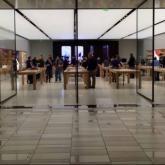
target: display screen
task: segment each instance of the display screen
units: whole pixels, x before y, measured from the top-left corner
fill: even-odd
[[[62,50],[61,53],[62,51],[62,56],[63,60],[66,59],[68,59],[69,63],[71,62],[71,46],[62,46]]]
[[[78,46],[78,60],[81,61],[82,60],[84,55],[84,51],[83,46]]]

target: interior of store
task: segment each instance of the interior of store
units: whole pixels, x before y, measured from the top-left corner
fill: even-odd
[[[165,0],[0,0],[0,126],[0,164],[68,164],[72,165],[79,164],[165,164],[165,113],[164,109],[165,81]]]
[[[54,89],[54,93],[50,94],[56,106],[57,103],[62,106],[67,105],[105,105],[109,103],[113,105],[118,104],[135,104],[139,103],[164,104],[164,83],[163,58],[165,53],[164,38],[164,22],[165,18],[164,1],[133,1],[125,3],[105,2],[99,3],[79,1],[69,1],[65,4],[61,2],[51,1],[48,3],[44,1],[15,1],[2,1],[0,11],[0,23],[1,39],[0,43],[1,59],[1,102],[8,100],[5,104],[12,105],[17,102],[20,105],[34,105],[34,103],[27,103],[27,99],[32,95],[38,99],[41,98],[48,101],[47,105],[51,103],[47,97]],[[62,83],[56,84],[53,77],[51,81],[51,85],[44,82],[41,86],[37,81],[37,89],[33,92],[33,86],[26,83],[22,86],[21,82],[22,76],[17,73],[26,68],[26,61],[28,56],[35,57],[43,56],[45,60],[50,54],[55,60],[58,55],[63,59],[66,55],[69,59],[69,64],[73,58],[77,58],[79,62],[92,51],[96,59],[99,58],[102,62],[103,76],[96,76],[96,89],[85,89],[82,78],[77,76],[77,85],[73,76],[69,81],[67,90],[65,90]],[[104,62],[105,59],[112,60],[115,56],[119,57],[124,67],[128,62],[131,53],[136,58],[136,70],[140,72],[140,78],[137,75],[131,79],[129,84],[124,80],[122,86],[122,76],[119,76],[119,89],[116,89],[116,83],[109,83],[109,71],[107,77]],[[161,63],[157,66],[154,66],[154,57]],[[131,98],[120,97],[124,91],[125,95],[131,95]],[[46,94],[40,94],[37,92],[47,90]],[[17,67],[17,72],[13,68],[13,61]],[[140,79],[141,87],[139,87],[139,79]],[[154,77],[159,76],[159,80]],[[157,70],[159,66],[162,69]]]

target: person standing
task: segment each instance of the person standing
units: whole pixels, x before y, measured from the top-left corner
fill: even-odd
[[[44,60],[43,55],[40,55],[40,57],[38,61],[38,67],[44,67],[45,63]]]
[[[31,56],[29,56],[26,62],[26,69],[32,69],[33,68]],[[28,75],[27,78],[27,82],[28,84],[32,84],[33,82],[33,75]]]
[[[135,58],[131,52],[130,57],[128,63],[129,68],[131,69],[135,69],[135,65],[136,61]]]
[[[97,61],[94,56],[90,53],[88,55],[87,69],[89,74],[88,79],[88,87],[91,88],[95,88],[96,80],[96,73],[97,65]],[[92,78],[92,82],[91,80]]]
[[[52,65],[53,67],[52,61],[50,55],[46,61],[45,66],[46,64],[46,82],[50,81],[48,82],[50,83],[52,76]]]
[[[38,67],[37,64],[37,58],[35,56],[32,60],[32,63],[34,67]]]
[[[135,65],[136,61],[134,55],[133,57],[133,53],[131,53],[130,56],[128,63],[129,69],[135,69]],[[132,74],[134,73],[130,74],[130,78],[134,78],[134,74]]]
[[[60,58],[58,57],[60,56],[57,56],[55,62],[55,82],[57,82],[59,80],[61,83],[61,75],[63,64]]]

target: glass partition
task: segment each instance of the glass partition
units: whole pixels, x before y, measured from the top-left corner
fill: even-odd
[[[165,0],[161,0],[160,2],[156,1],[155,4],[156,9],[155,10],[155,34],[154,43],[155,41],[154,47],[155,45],[154,50],[155,50],[154,53],[155,59],[156,57],[155,63],[157,63],[157,66],[154,71],[155,75],[154,80],[154,87],[155,103],[158,104],[164,104],[165,86],[164,87],[165,83],[165,43],[164,45],[165,41],[165,11],[164,7],[165,3]]]
[[[16,94],[16,70],[15,51],[15,22],[14,24],[15,18],[15,14],[13,9],[5,9],[1,8],[0,11],[0,80],[1,96],[0,100],[1,102],[7,99]]]
[[[138,66],[141,73],[140,77],[139,78],[141,79],[141,83],[140,86],[136,86],[138,87],[138,92],[145,97],[150,100],[153,101],[153,77],[153,44],[154,46],[153,39],[153,3],[150,1],[148,1],[142,5],[137,11],[137,61],[139,65]]]

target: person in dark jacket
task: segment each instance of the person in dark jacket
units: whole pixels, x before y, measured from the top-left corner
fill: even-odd
[[[122,65],[120,61],[117,57],[115,57],[111,59],[112,68],[115,69],[120,69],[118,68],[122,67]]]
[[[135,58],[131,52],[130,57],[128,63],[130,69],[134,69],[135,68],[135,64],[136,62]]]
[[[44,67],[45,63],[44,60],[43,55],[40,55],[40,57],[38,61],[38,67]]]
[[[136,61],[135,58],[131,52],[130,57],[128,63],[129,68],[131,69],[135,69],[135,65]],[[134,78],[134,74],[130,74],[130,78]]]
[[[35,67],[37,67],[37,58],[35,56],[32,60],[32,65]]]
[[[91,88],[95,88],[96,80],[96,73],[97,65],[97,61],[94,56],[90,53],[88,55],[87,69],[89,73],[88,83],[88,87]],[[92,77],[92,82],[91,80]]]
[[[55,82],[57,82],[59,80],[61,83],[61,74],[63,66],[62,60],[58,57],[60,56],[57,56],[55,62]]]
[[[48,82],[50,83],[52,76],[52,69],[53,65],[51,57],[49,56],[47,60],[46,61],[45,66],[46,64],[46,82],[50,81]]]
[[[87,68],[88,62],[88,61],[87,57],[84,57],[82,61],[82,67]]]
[[[29,56],[26,62],[26,69],[32,69],[33,68],[31,56]],[[27,82],[28,84],[32,84],[33,82],[33,76],[32,75],[28,75],[27,78]]]

